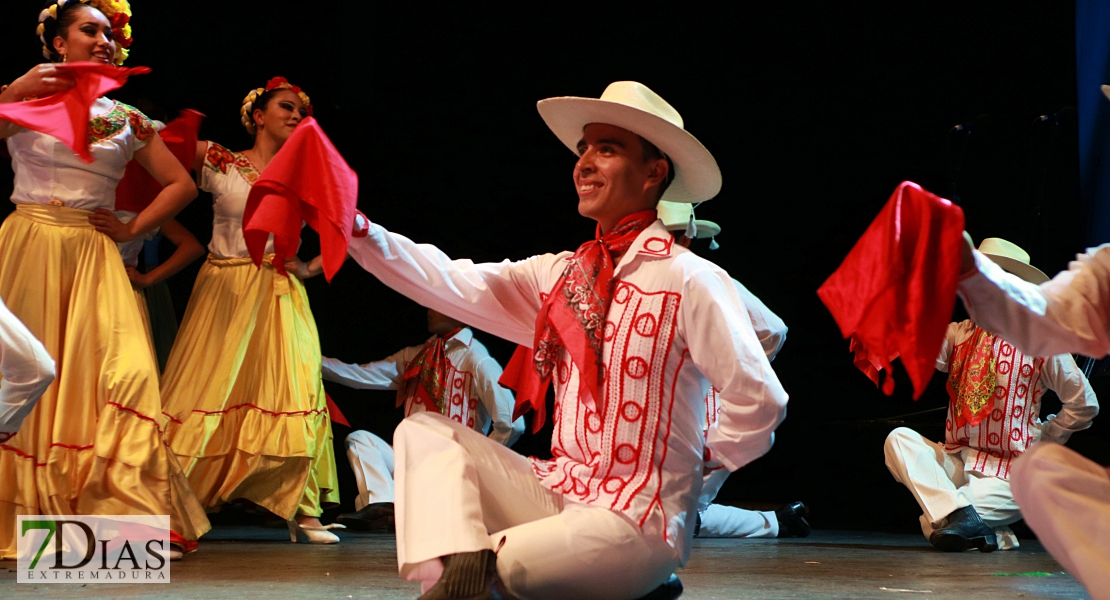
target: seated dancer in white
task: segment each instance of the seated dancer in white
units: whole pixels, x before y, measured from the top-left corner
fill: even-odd
[[[432,336],[424,344],[406,348],[384,359],[364,364],[347,364],[333,358],[322,358],[323,379],[358,389],[397,390],[397,407],[404,407],[406,417],[425,411],[438,412],[506,446],[511,446],[524,431],[523,416],[513,423],[514,399],[512,393],[497,383],[503,369],[467,326],[431,309],[427,311],[427,327]],[[346,437],[347,455],[355,475],[359,493],[355,501],[356,512],[340,515],[336,520],[354,530],[394,530],[394,452],[390,444],[369,431],[357,430]]]
[[[949,373],[948,386],[950,397],[944,443],[935,443],[905,426],[890,432],[885,445],[886,463],[892,474],[912,492],[923,512],[919,520],[924,534],[934,546],[945,551],[1013,549],[1020,545],[1008,525],[1023,518],[1010,486],[1011,462],[1042,440],[1064,444],[1074,432],[1088,428],[1099,407],[1091,386],[1069,353],[1040,358],[1024,354],[1001,337],[993,335],[970,320],[950,324],[937,361],[937,370]],[[1029,255],[1011,242],[990,237],[980,244],[980,252],[1005,270],[1034,284],[1048,280],[1042,272],[1029,264]],[[1045,390],[1055,391],[1064,405],[1058,415],[1049,415],[1043,423],[1040,418],[1040,400]]]
[[[0,443],[8,441],[19,429],[23,421],[34,407],[38,399],[55,378],[55,363],[43,345],[9,309],[0,300]]]
[[[553,460],[528,459],[443,416],[425,411],[402,421],[395,435],[399,569],[404,578],[424,582],[424,600],[444,598],[637,598],[666,584],[682,589],[671,574],[688,559],[704,464],[737,469],[768,452],[788,399],[758,342],[743,304],[727,272],[678,245],[655,215],[659,197],[681,202],[707,201],[720,191],[720,172],[711,154],[683,128],[680,115],[659,96],[638,82],[611,83],[600,99],[564,97],[540,101],[538,111],[560,140],[578,156],[573,172],[580,214],[597,221],[597,237],[572,252],[535,256],[523,261],[479,264],[449,258],[431,245],[419,245],[370,223],[367,237],[352,240],[350,253],[365,268],[389,286],[423,304],[490,333],[536,350],[534,368],[526,370],[517,398],[542,405],[548,384],[555,380]],[[720,390],[721,410],[707,443],[703,434],[705,397],[711,386]]]
[[[1072,352],[1100,358],[1110,353],[1110,244],[1090,249],[1049,282],[1036,286],[1011,275],[973,249],[969,238],[965,247],[963,275],[959,291],[972,318],[985,329],[1003,336],[1023,352],[1041,357]],[[1096,600],[1110,599],[1110,505],[1110,470],[1054,442],[1035,445],[1014,463],[1011,476],[1012,490],[1026,521],[1049,552],[1082,583]]]
[[[720,466],[704,468],[701,494],[698,501],[698,519],[694,533],[694,537],[740,537],[745,538],[804,537],[809,535],[810,527],[805,518],[806,507],[800,502],[793,502],[774,511],[756,511],[712,503],[731,472]],[[722,231],[716,222],[695,219],[693,204],[660,201],[657,208],[658,216],[680,245],[688,249],[693,239],[711,238],[710,249],[718,249],[714,238]],[[785,341],[788,328],[784,322],[759,299],[734,278],[733,283],[746,309],[758,339],[769,361],[773,361]],[[719,404],[718,391],[711,388],[706,397],[706,415],[705,436],[716,421]]]

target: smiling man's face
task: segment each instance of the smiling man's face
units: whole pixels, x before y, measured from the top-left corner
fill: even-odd
[[[574,166],[573,177],[579,199],[578,208],[580,214],[598,222],[603,232],[612,228],[625,216],[656,206],[656,187],[668,171],[665,159],[645,160],[644,149],[639,136],[625,129],[613,125],[594,123],[586,126],[578,145],[579,159]]]

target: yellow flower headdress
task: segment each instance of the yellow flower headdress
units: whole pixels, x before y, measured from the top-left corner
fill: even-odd
[[[256,135],[256,127],[253,120],[253,114],[254,104],[260,96],[269,91],[277,89],[288,89],[299,96],[309,115],[312,115],[312,107],[309,96],[302,91],[300,87],[290,84],[286,78],[278,76],[271,79],[264,87],[251,90],[244,99],[241,109],[241,122],[251,136]]]
[[[43,55],[48,59],[53,59],[53,52],[49,43],[45,38],[46,27],[48,20],[57,20],[59,11],[65,9],[67,5],[79,4],[85,4],[97,9],[107,17],[111,24],[116,45],[116,53],[114,57],[114,63],[121,66],[127,58],[132,41],[132,29],[130,23],[132,12],[128,0],[57,0],[41,11],[36,32],[43,45]]]

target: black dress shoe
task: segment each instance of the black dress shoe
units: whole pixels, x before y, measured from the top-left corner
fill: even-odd
[[[991,527],[985,524],[972,505],[955,510],[947,516],[943,526],[936,528],[930,536],[929,541],[938,549],[948,552],[960,552],[975,548],[983,552],[991,552],[998,549],[995,533]]]
[[[459,553],[442,557],[444,569],[439,581],[424,594],[417,600],[517,600],[507,590],[500,578],[496,568],[496,555],[491,549],[473,552]]]
[[[679,578],[675,574],[671,574],[667,581],[666,581],[654,590],[636,600],[673,600],[681,596],[684,588]]]
[[[779,531],[777,537],[781,538],[794,537],[807,537],[811,532],[811,528],[805,517],[807,510],[804,504],[800,501],[796,501],[780,508],[775,511],[779,526]]]
[[[386,533],[395,532],[394,504],[390,502],[383,502],[369,504],[356,512],[342,514],[337,517],[336,521],[351,530]]]

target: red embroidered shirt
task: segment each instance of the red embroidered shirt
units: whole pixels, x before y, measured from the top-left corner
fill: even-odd
[[[615,268],[613,298],[603,327],[601,415],[577,401],[578,373],[566,354],[556,360],[553,459],[532,461],[541,484],[564,495],[568,501],[599,505],[624,514],[647,534],[663,537],[674,547],[679,561],[687,560],[705,456],[733,471],[769,451],[774,430],[784,417],[787,397],[769,363],[731,278],[722,269],[675,244],[670,234],[658,220],[640,234]],[[351,242],[350,253],[363,267],[391,287],[423,305],[521,345],[532,345],[537,312],[545,295],[561,275],[570,252],[537,256],[518,262],[476,264],[467,260],[452,260],[430,245],[420,245],[371,223],[368,237]],[[705,400],[711,384],[721,391],[718,423],[704,440]]]
[[[511,446],[524,431],[524,419],[512,420],[514,401],[512,393],[498,384],[502,369],[483,344],[474,338],[472,330],[464,328],[446,341],[445,354],[447,362],[448,417],[478,431],[507,446]],[[424,403],[418,401],[401,379],[406,367],[419,353],[423,344],[406,348],[384,359],[364,364],[348,364],[333,358],[323,358],[322,373],[324,379],[358,389],[397,390],[398,407],[404,405],[405,417],[427,410]]]
[[[946,425],[945,449],[952,454],[968,450],[964,456],[965,468],[989,476],[1008,479],[1011,462],[1036,441],[1044,438],[1063,444],[1073,432],[1088,428],[1098,409],[1097,400],[1088,382],[1070,355],[1041,358],[1029,357],[1001,338],[995,338],[992,350],[995,363],[995,381],[993,405],[989,415],[976,426],[957,426],[954,403],[950,402]],[[962,345],[973,343],[978,328],[971,320],[949,324],[937,363],[937,370],[948,373],[951,359]],[[1048,388],[1055,391],[1064,405],[1059,415],[1050,415],[1043,423],[1040,417],[1040,399]]]

